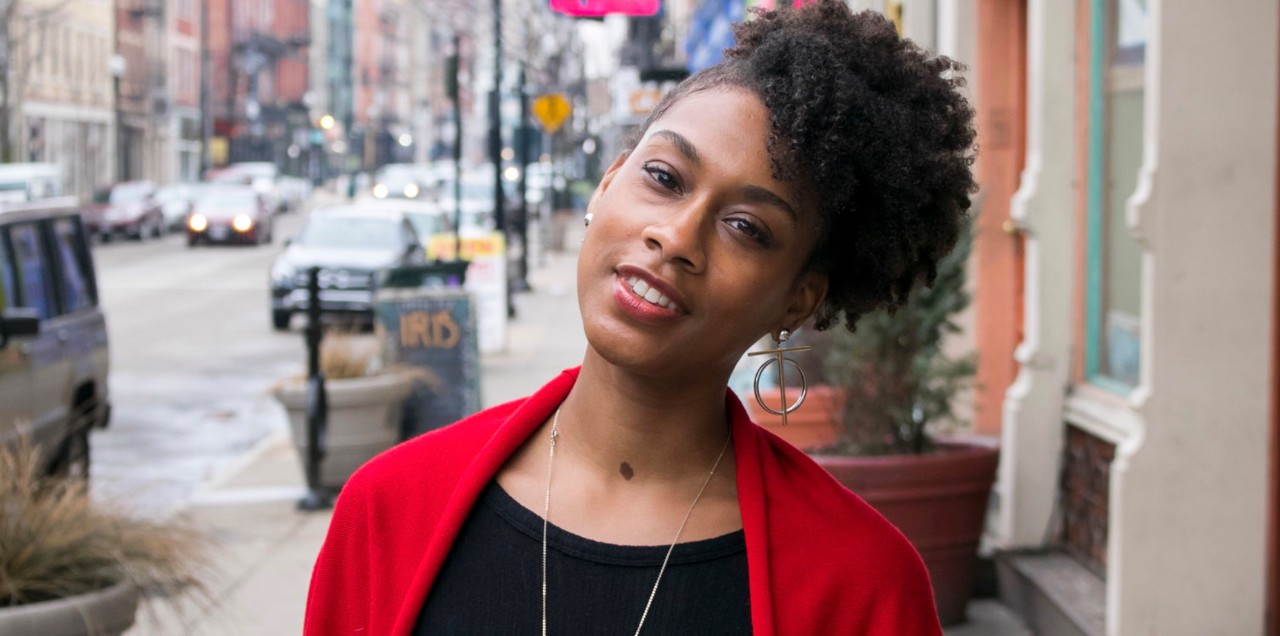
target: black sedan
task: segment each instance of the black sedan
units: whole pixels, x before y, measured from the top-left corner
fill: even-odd
[[[288,329],[293,313],[305,311],[308,306],[307,282],[310,268],[318,268],[320,311],[327,316],[342,316],[364,323],[372,322],[372,294],[374,279],[379,270],[390,267],[423,264],[426,260],[422,244],[413,226],[403,213],[383,210],[369,210],[346,206],[313,210],[301,232],[276,259],[271,271],[272,326],[278,330]]]

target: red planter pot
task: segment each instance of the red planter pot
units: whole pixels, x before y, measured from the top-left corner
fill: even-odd
[[[797,448],[806,451],[828,447],[835,443],[838,433],[837,424],[840,420],[845,398],[845,390],[827,385],[814,385],[809,388],[804,403],[795,412],[788,414],[787,426],[783,426],[781,416],[772,414],[760,407],[752,393],[744,396],[743,401],[753,421],[782,438]],[[761,389],[761,396],[773,410],[781,410],[781,398],[779,389]],[[788,390],[788,400],[793,402],[800,389],[791,386]]]
[[[873,457],[820,456],[812,457],[839,481],[874,507],[901,531],[919,551],[930,574],[940,619],[944,626],[964,621],[967,601],[973,590],[977,568],[977,552],[985,521],[988,497],[994,481],[998,458],[998,448],[960,443],[941,443],[939,451],[923,455],[904,455]]]

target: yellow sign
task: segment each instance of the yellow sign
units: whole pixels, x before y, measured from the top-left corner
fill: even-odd
[[[552,133],[556,132],[572,113],[572,107],[568,100],[562,95],[553,93],[540,96],[534,100],[531,106],[532,111],[547,132]]]
[[[505,253],[505,242],[503,236],[497,233],[491,233],[483,235],[461,237],[461,251],[463,260],[475,261],[482,258],[499,256]],[[435,234],[431,236],[426,245],[426,251],[429,259],[443,260],[454,260],[456,241],[454,234],[449,234]]]

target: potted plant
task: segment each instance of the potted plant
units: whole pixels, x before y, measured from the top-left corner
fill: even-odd
[[[998,459],[996,446],[936,438],[933,434],[939,426],[959,424],[955,408],[958,396],[972,384],[976,363],[975,355],[952,356],[943,348],[945,336],[961,331],[954,319],[971,303],[965,284],[965,266],[971,252],[972,228],[966,228],[952,253],[940,261],[933,286],[916,286],[903,306],[892,312],[884,310],[863,316],[854,330],[833,330],[823,347],[826,379],[842,390],[835,444],[808,453],[830,473],[883,514],[904,533],[922,555],[933,582],[940,619],[945,625],[963,621],[978,567],[977,554]]]
[[[400,441],[403,405],[415,382],[426,370],[382,366],[377,337],[359,337],[347,331],[333,330],[325,335],[320,348],[320,371],[324,375],[328,409],[326,430],[323,440],[324,458],[321,464],[320,483],[326,489],[338,491],[356,469],[377,454]],[[307,439],[307,384],[305,376],[299,375],[275,383],[272,394],[285,407],[294,444],[304,462]]]
[[[208,568],[208,542],[204,536],[180,522],[134,519],[91,500],[84,479],[45,474],[36,448],[22,439],[15,445],[0,446],[0,634],[119,635],[133,625],[142,590],[156,590],[171,597],[182,591],[208,601],[208,593],[201,579]]]

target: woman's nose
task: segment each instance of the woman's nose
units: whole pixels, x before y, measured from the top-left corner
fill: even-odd
[[[658,250],[663,260],[673,262],[693,273],[700,273],[706,266],[706,251],[704,243],[705,221],[707,215],[706,204],[695,200],[676,211],[646,225],[641,236],[649,248]]]

